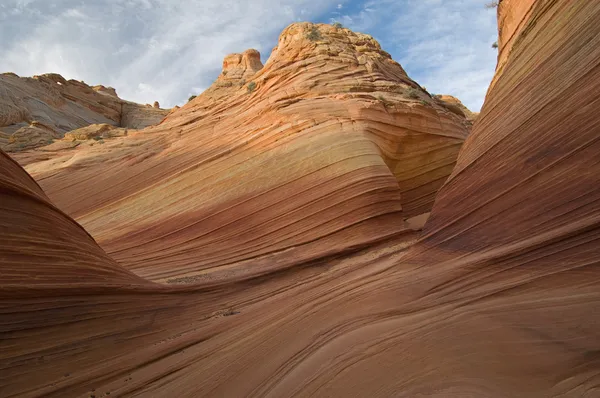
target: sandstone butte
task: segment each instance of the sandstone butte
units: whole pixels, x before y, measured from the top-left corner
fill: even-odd
[[[54,204],[81,224],[116,262],[139,275],[157,282],[182,283],[256,276],[357,249],[392,238],[411,242],[431,209],[436,192],[451,173],[471,123],[424,92],[372,37],[331,25],[293,24],[282,32],[277,46],[263,67],[257,50],[225,56],[222,72],[210,88],[181,108],[173,111],[157,126],[97,143],[72,147],[69,139],[87,135],[85,128],[67,134],[67,140],[38,151],[25,151],[14,156],[39,183]],[[320,39],[309,40],[312,29],[318,29]]]
[[[119,244],[109,240],[117,234],[104,224],[118,224],[124,240],[143,246],[148,238],[163,239],[177,233],[192,252],[205,243],[177,215],[190,201],[223,196],[224,187],[235,187],[251,201],[259,194],[263,204],[254,203],[257,218],[268,217],[285,237],[287,224],[317,236],[328,225],[310,226],[272,211],[260,213],[281,192],[261,193],[262,176],[250,173],[238,176],[231,166],[237,151],[253,149],[257,157],[272,145],[288,148],[281,157],[274,150],[264,167],[270,180],[309,170],[319,158],[300,164],[293,146],[307,140],[311,154],[326,146],[334,163],[340,139],[313,138],[306,131],[320,126],[320,114],[336,115],[336,102],[318,82],[323,73],[303,78],[315,69],[340,74],[328,84],[347,85],[347,68],[304,58],[302,71],[295,64],[302,51],[276,57],[278,69],[268,63],[251,78],[257,87],[245,96],[214,90],[176,111],[162,125],[113,140],[123,143],[124,173],[149,158],[166,157],[173,166],[152,163],[154,180],[136,171],[117,188],[105,185],[115,165],[108,160],[104,174],[91,174],[104,153],[94,146],[81,155],[82,168],[34,174],[49,195],[12,159],[1,153],[0,250],[0,395],[5,396],[302,396],[597,396],[600,379],[599,349],[600,257],[600,3],[589,1],[551,0],[503,0],[498,7],[500,61],[482,111],[460,152],[451,175],[439,191],[420,239],[410,249],[397,221],[427,208],[393,200],[405,192],[392,160],[400,151],[384,133],[397,130],[388,120],[403,119],[366,104],[366,89],[341,100],[340,122],[350,156],[372,158],[372,165],[315,174],[312,179],[284,189],[286,201],[298,206],[303,196],[317,195],[331,207],[355,209],[383,206],[364,220],[379,219],[372,229],[355,232],[345,238],[381,236],[358,251],[319,261],[305,261],[309,247],[286,264],[249,277],[237,274],[180,285],[157,283],[162,269],[194,268],[178,256],[176,242],[171,242],[162,266],[148,255],[149,267],[135,265],[136,252],[115,262],[118,250],[108,255],[92,238],[96,233],[108,252]],[[209,223],[217,234],[227,220],[238,224],[239,239],[248,227],[259,241],[270,224],[254,228],[256,221],[238,219],[248,212],[245,202],[216,206],[209,214],[227,210],[228,217]],[[419,106],[394,97],[389,100],[405,118],[443,121],[443,131],[462,131],[451,118],[443,118],[435,107]],[[270,108],[285,116],[289,107],[307,119],[289,121],[279,145],[260,119]],[[146,230],[132,230],[114,197],[126,204],[144,188],[158,191],[129,205],[129,213],[146,215]],[[93,178],[109,192],[95,190],[92,201],[72,182]],[[294,25],[284,32],[276,53],[286,48],[307,25]],[[150,202],[157,214],[171,214],[172,222],[152,231],[153,214],[143,207]],[[249,253],[245,246],[237,247],[221,235],[221,254],[234,260],[232,253]],[[245,149],[227,146],[232,130],[246,132]],[[191,160],[197,151],[209,151],[214,170]],[[319,218],[351,226],[354,221],[348,214],[335,218],[323,209]],[[203,123],[213,123],[212,140],[198,138]],[[84,203],[78,207],[59,192],[68,188]],[[237,113],[247,111],[243,118],[228,114],[229,101],[239,101]],[[262,97],[277,85],[289,88],[284,94]],[[147,149],[142,155],[125,145],[130,139]],[[203,168],[196,180],[181,182],[187,173]],[[219,190],[207,179],[216,173],[223,178]],[[345,202],[325,194],[346,189]],[[315,84],[313,96],[302,90],[302,84]],[[387,73],[387,61],[371,63]],[[77,217],[92,235],[66,214]],[[390,190],[391,200],[378,199]],[[179,192],[188,188],[191,199]],[[276,246],[275,238],[263,244]],[[169,175],[169,166],[180,171]],[[309,218],[311,208],[301,210]]]
[[[13,73],[1,73],[0,78],[0,148],[8,152],[15,152],[50,145],[55,140],[61,140],[67,132],[86,127],[107,125],[129,129],[139,129],[159,123],[170,111],[158,108],[158,102],[154,107],[142,105],[120,99],[114,88],[100,85],[91,87],[83,82],[72,80],[67,80],[58,74],[52,73],[26,78],[20,77]],[[59,146],[66,146],[63,142]]]

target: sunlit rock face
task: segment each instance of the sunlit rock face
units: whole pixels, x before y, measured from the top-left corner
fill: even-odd
[[[264,67],[256,49],[226,56],[221,74],[209,89],[180,109],[171,112],[160,125],[113,140],[103,140],[103,144],[62,149],[52,155],[28,153],[16,157],[40,183],[53,201],[85,227],[107,252],[124,267],[152,280],[178,282],[234,275],[259,274],[356,249],[372,243],[403,235],[410,236],[420,227],[431,209],[436,192],[451,172],[470,125],[469,121],[439,105],[369,36],[330,26],[301,23],[287,27]]]
[[[450,95],[435,95],[434,100],[439,104],[445,107],[457,115],[465,117],[469,121],[473,122],[478,118],[479,113],[470,111],[459,99],[455,97]]]

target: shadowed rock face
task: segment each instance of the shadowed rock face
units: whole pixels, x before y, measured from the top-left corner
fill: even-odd
[[[1,276],[2,304],[15,293],[30,289],[32,294],[39,288],[55,288],[67,285],[73,287],[91,285],[120,285],[124,282],[133,282],[144,283],[141,279],[126,271],[107,256],[97,245],[89,234],[78,224],[59,210],[51,203],[38,185],[17,163],[4,153],[0,152],[0,165],[1,204],[0,235],[3,243],[1,251],[2,255],[0,265]],[[4,328],[1,333],[7,333]]]
[[[98,145],[60,150],[57,154],[24,154],[17,157],[59,207],[78,220],[113,258],[127,268],[153,280],[179,282],[262,273],[351,250],[391,237],[410,236],[421,226],[412,219],[430,212],[435,194],[453,168],[459,149],[468,133],[468,121],[437,105],[371,37],[326,25],[292,24],[281,35],[278,45],[263,68],[257,50],[226,56],[222,73],[207,91],[171,114],[158,126]],[[320,33],[318,41],[307,38],[314,28]]]
[[[252,279],[235,278],[179,287],[154,284],[127,272],[111,261],[74,222],[52,206],[32,179],[6,156],[0,157],[0,238],[12,244],[1,246],[0,359],[2,395],[47,396],[214,396],[509,396],[594,396],[599,380],[598,345],[600,328],[595,312],[600,298],[600,244],[599,141],[600,6],[596,2],[532,1],[527,9],[517,0],[503,0],[499,8],[500,22],[509,14],[514,25],[521,27],[510,45],[500,45],[504,62],[499,68],[480,117],[460,153],[455,171],[440,191],[421,240],[406,252],[406,240],[387,241],[355,254],[323,262],[301,263],[287,271]],[[46,234],[47,226],[60,226],[56,235]],[[198,107],[198,101],[177,111]],[[74,283],[63,280],[71,274]]]
[[[10,152],[20,151],[47,145],[54,140],[62,138],[66,132],[94,124],[105,124],[128,128],[142,128],[159,123],[169,110],[154,109],[120,99],[114,88],[101,86],[91,87],[82,82],[64,79],[61,75],[51,73],[29,78],[21,78],[12,73],[2,73],[0,77],[0,148]]]

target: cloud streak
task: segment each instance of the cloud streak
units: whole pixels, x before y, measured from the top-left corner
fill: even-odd
[[[258,49],[266,60],[281,30],[290,23],[303,20],[328,22],[334,19],[355,30],[372,34],[405,68],[413,78],[432,92],[454,94],[477,111],[493,73],[496,53],[489,47],[495,39],[495,14],[484,8],[481,0],[380,0],[376,1],[308,0],[251,0],[243,2],[236,0],[188,0],[184,2],[171,0],[4,0],[0,6],[0,49],[0,71],[11,71],[24,76],[52,72],[92,84],[103,84],[115,87],[122,98],[143,103],[151,103],[157,99],[165,108],[184,103],[188,97],[208,87],[220,72],[221,62],[226,54],[252,48]]]
[[[491,44],[497,40],[496,17],[494,10],[486,9],[482,0],[380,0],[366,2],[352,14],[348,14],[338,17],[349,28],[370,32],[394,58],[401,63],[409,75],[432,93],[453,95],[457,97],[471,109],[477,111],[481,108],[487,88],[493,76],[498,51],[491,48]]]
[[[110,85],[116,88],[120,96],[126,99],[144,103],[160,100],[163,107],[182,103],[192,93],[192,88],[206,88],[218,74],[223,57],[229,53],[242,51],[253,46],[268,55],[281,30],[293,21],[314,19],[337,6],[340,0],[285,0],[281,1],[257,0],[242,2],[235,0],[189,0],[182,2],[167,0],[96,0],[92,1],[64,0],[59,3],[46,0],[10,0],[0,5],[0,50],[4,55],[0,61],[0,71],[12,71],[25,76],[50,72],[61,73],[66,77],[85,81],[92,84]]]

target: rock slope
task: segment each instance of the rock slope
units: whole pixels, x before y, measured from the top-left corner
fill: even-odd
[[[521,0],[504,0],[499,5],[499,21],[508,16],[517,27],[509,43],[501,38],[501,62],[480,117],[459,156],[456,168],[438,195],[423,238],[406,253],[403,239],[372,245],[361,252],[333,260],[298,264],[292,269],[259,278],[223,280],[183,286],[153,284],[122,269],[108,258],[77,224],[51,204],[33,180],[3,153],[0,157],[0,238],[11,245],[0,245],[0,371],[1,396],[274,396],[595,396],[600,380],[598,303],[600,299],[600,201],[599,180],[600,4],[571,0],[536,0],[523,9]]]
[[[459,99],[450,95],[445,95],[436,95],[433,97],[436,102],[441,105],[460,116],[462,116],[469,120],[473,122],[477,119],[479,113],[473,112],[468,109]]]
[[[56,139],[61,139],[66,132],[94,124],[107,124],[120,127],[138,129],[159,123],[169,111],[125,101],[119,98],[114,88],[101,86],[91,87],[82,82],[74,80],[67,80],[57,74],[46,74],[29,78],[22,78],[12,73],[2,73],[0,77],[0,148],[13,152],[47,145]]]
[[[461,145],[468,134],[469,121],[436,104],[371,37],[333,26],[300,23],[283,30],[278,45],[264,66],[256,49],[225,57],[222,73],[207,91],[171,114],[158,126],[98,145],[63,149],[51,155],[46,152],[17,156],[57,205],[81,223],[113,258],[129,269],[154,280],[178,282],[266,271],[359,248],[370,243],[400,235],[411,236],[430,210],[436,193],[452,170]]]

